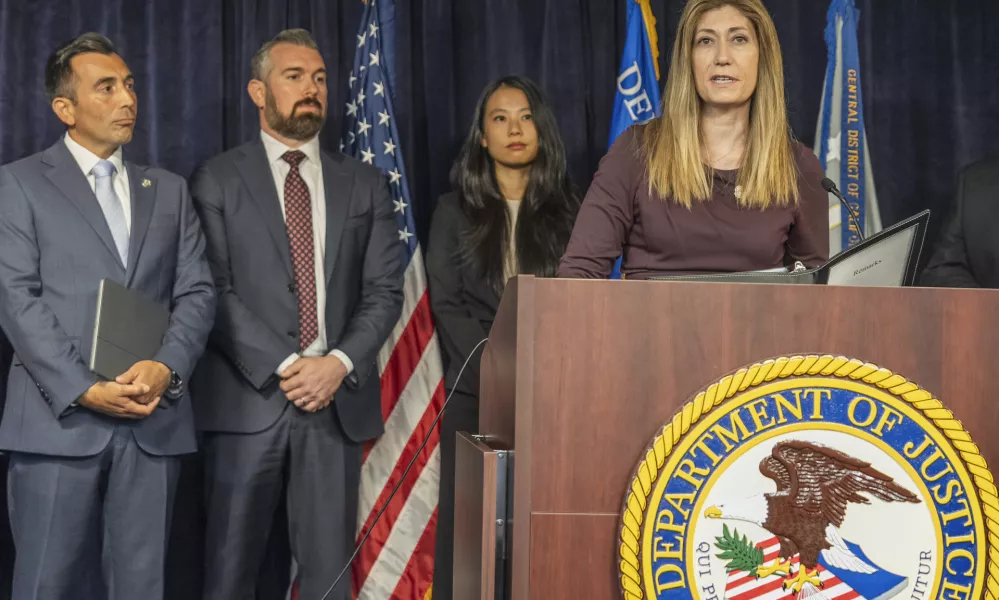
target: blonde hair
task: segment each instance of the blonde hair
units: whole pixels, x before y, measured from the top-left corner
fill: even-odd
[[[742,188],[738,198],[739,206],[764,209],[775,203],[781,206],[798,203],[797,168],[785,101],[782,55],[774,23],[760,0],[690,0],[682,13],[674,44],[669,75],[663,98],[663,117],[650,122],[642,145],[651,190],[690,209],[694,200],[703,201],[711,197],[711,174],[702,161],[700,128],[701,100],[697,92],[692,64],[692,55],[697,25],[704,13],[726,6],[736,7],[753,23],[759,45],[758,82],[751,101],[749,133],[737,184]]]

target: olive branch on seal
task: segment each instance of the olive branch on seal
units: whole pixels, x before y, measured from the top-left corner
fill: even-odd
[[[723,524],[723,535],[716,538],[716,547],[722,551],[717,557],[728,562],[725,567],[728,573],[735,571],[744,571],[755,577],[757,573],[757,568],[764,563],[764,552],[749,541],[748,537],[740,536],[736,528],[731,534],[727,526]]]

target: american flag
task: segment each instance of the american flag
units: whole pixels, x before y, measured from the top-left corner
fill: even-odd
[[[429,597],[433,571],[439,483],[439,430],[435,430],[379,522],[372,527],[372,523],[428,433],[444,402],[443,369],[430,309],[423,258],[415,232],[412,205],[393,107],[392,84],[392,53],[393,0],[370,0],[365,7],[358,34],[353,68],[349,80],[350,97],[346,104],[340,151],[382,169],[387,175],[397,218],[398,242],[404,247],[408,261],[404,286],[405,298],[401,317],[379,355],[382,411],[386,433],[366,448],[361,476],[357,541],[372,530],[353,567],[354,597],[364,600],[422,600]]]

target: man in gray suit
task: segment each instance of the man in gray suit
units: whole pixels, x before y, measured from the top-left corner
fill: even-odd
[[[206,353],[193,378],[197,422],[204,435],[207,522],[205,599],[251,598],[281,494],[286,494],[291,549],[299,568],[300,598],[319,600],[344,566],[352,548],[356,525],[357,474],[360,466],[359,444],[383,433],[377,354],[401,314],[403,259],[387,183],[381,171],[347,157],[322,151],[317,138],[327,112],[326,68],[315,43],[305,30],[288,30],[263,46],[254,57],[248,91],[260,114],[260,138],[210,160],[193,176],[192,191],[205,231],[219,302],[217,319]],[[350,598],[350,582],[347,576],[331,598]]]
[[[46,67],[46,87],[55,113],[68,129],[67,134],[46,151],[0,168],[0,322],[14,349],[0,436],[0,449],[11,451],[8,475],[11,520],[16,550],[13,597],[19,599],[157,599],[163,596],[165,553],[179,460],[176,456],[196,451],[193,410],[183,386],[204,348],[214,317],[216,299],[204,250],[204,239],[183,178],[123,160],[121,146],[131,140],[137,106],[132,73],[106,37],[87,33],[55,51]],[[99,282],[106,278],[120,283],[171,310],[169,327],[153,360],[139,361],[114,381],[101,381],[80,355],[91,343]]]

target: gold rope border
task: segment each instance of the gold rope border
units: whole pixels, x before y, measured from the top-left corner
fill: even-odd
[[[639,543],[642,520],[657,474],[676,445],[701,418],[728,399],[750,388],[779,379],[817,375],[858,380],[874,385],[899,397],[919,411],[944,433],[960,456],[972,476],[983,506],[988,534],[988,572],[984,600],[999,600],[999,494],[985,460],[962,425],[942,403],[917,385],[890,371],[855,359],[827,355],[783,357],[762,362],[740,370],[707,388],[681,409],[655,439],[637,468],[625,503],[620,536],[620,565],[622,594],[625,600],[642,600],[644,596],[640,583]]]

